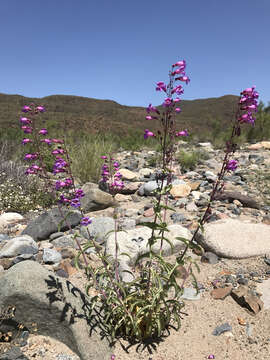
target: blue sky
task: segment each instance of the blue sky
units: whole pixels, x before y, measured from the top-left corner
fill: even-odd
[[[56,94],[76,95],[101,99],[110,99],[124,105],[147,106],[150,102],[156,105],[161,103],[163,99],[160,93],[155,92],[155,81],[167,81],[170,65],[179,60],[185,59],[187,63],[187,74],[192,80],[186,87],[181,99],[193,99],[215,97],[231,94],[238,95],[243,88],[255,85],[262,101],[267,104],[270,99],[270,48],[269,44],[270,30],[270,0],[264,0],[202,0],[177,1],[143,0],[1,0],[0,5],[0,33],[1,45],[0,68],[0,92],[35,97],[41,97]]]

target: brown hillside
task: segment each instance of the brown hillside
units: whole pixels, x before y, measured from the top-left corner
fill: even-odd
[[[142,130],[147,127],[154,130],[157,129],[158,123],[146,121],[145,118],[146,113],[144,108],[138,107],[124,106],[110,100],[99,100],[85,97],[61,95],[56,95],[40,98],[29,98],[18,95],[14,95],[0,94],[0,124],[2,133],[18,128],[18,123],[21,107],[32,102],[45,106],[47,110],[43,117],[49,127],[61,130],[66,129],[83,132],[97,132],[101,133],[105,131],[117,134],[123,134],[129,131]],[[181,103],[182,112],[177,119],[179,129],[186,128],[192,133],[203,135],[207,137],[207,133],[212,129],[213,123],[221,122],[221,129],[226,128],[230,124],[237,101],[237,96],[231,95],[227,95],[218,98],[214,98],[193,100],[183,100]]]

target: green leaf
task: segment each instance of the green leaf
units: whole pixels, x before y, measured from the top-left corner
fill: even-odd
[[[148,227],[153,230],[159,230],[163,228],[160,226],[161,225],[153,222],[143,222],[141,223],[140,224],[140,225]]]
[[[140,260],[146,258],[150,258],[150,256],[151,252],[149,252],[139,255],[135,262],[135,267],[139,262]]]
[[[127,253],[123,252],[119,254],[121,255],[128,256],[131,261],[131,256]]]
[[[173,253],[174,248],[172,243],[168,238],[164,237],[163,236],[163,240],[165,240],[168,244],[169,242],[169,244],[171,248],[171,252]]]
[[[190,242],[188,246],[189,246],[190,249],[195,249],[201,252],[202,250],[201,246],[200,246],[197,244],[193,242]]]
[[[175,209],[166,205],[162,205],[161,203],[160,208],[167,210],[170,210],[174,212],[177,211]]]
[[[185,243],[183,244],[189,245],[190,241],[190,240],[183,237],[175,237],[175,239],[181,241]]]

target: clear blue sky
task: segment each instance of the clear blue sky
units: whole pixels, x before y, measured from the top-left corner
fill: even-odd
[[[3,0],[0,3],[0,33],[1,45],[0,68],[0,92],[35,97],[40,97],[56,94],[76,95],[101,99],[110,99],[124,105],[147,106],[150,102],[156,105],[161,103],[163,99],[160,93],[155,92],[155,81],[166,81],[170,65],[178,60],[185,59],[187,63],[187,74],[192,79],[182,96],[183,100],[223,96],[228,93],[238,95],[243,88],[255,85],[262,101],[267,104],[270,98],[270,0],[191,0],[185,1],[151,0]]]

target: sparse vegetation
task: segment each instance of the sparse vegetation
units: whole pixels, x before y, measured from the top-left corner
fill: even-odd
[[[207,152],[203,150],[188,152],[181,150],[183,151],[179,151],[176,155],[176,159],[179,163],[180,164],[183,171],[194,170],[197,165],[200,161],[206,160],[210,158],[209,154]]]
[[[6,211],[13,211],[23,213],[40,208],[49,208],[52,204],[52,200],[48,193],[44,191],[44,186],[40,180],[37,177],[29,175],[27,178],[25,175],[26,166],[18,160],[10,160],[12,154],[11,150],[13,149],[12,144],[3,141],[0,147],[0,209]]]

